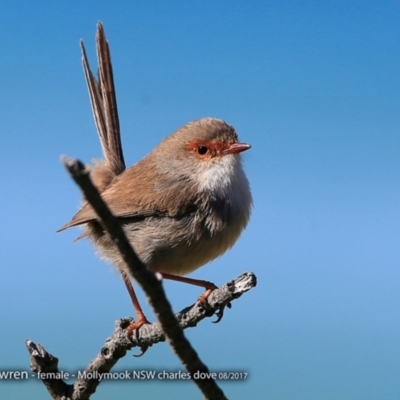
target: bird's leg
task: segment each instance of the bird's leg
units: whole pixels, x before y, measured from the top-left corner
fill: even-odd
[[[139,302],[135,292],[131,281],[127,275],[123,272],[121,272],[122,277],[131,298],[136,315],[137,318],[136,321],[129,325],[126,329],[127,335],[130,336],[134,330],[138,329],[144,324],[148,324],[149,322],[145,316]]]
[[[205,288],[207,290],[197,298],[198,300],[206,309],[208,305],[207,299],[214,289],[219,289],[214,283],[208,281],[189,278],[184,277],[165,273],[161,273],[162,277],[166,279],[172,280],[189,284]],[[217,320],[211,322],[218,323],[222,319],[224,312],[225,305],[215,312],[217,316]],[[226,306],[231,309],[231,304],[229,302]]]
[[[207,299],[212,292],[214,290],[218,288],[214,283],[208,281],[195,279],[174,275],[164,273],[160,273],[164,279],[167,279],[172,280],[189,284],[205,288],[206,290],[204,293],[199,296],[198,301],[203,304],[207,304]]]

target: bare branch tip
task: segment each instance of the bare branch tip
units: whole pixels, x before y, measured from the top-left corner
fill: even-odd
[[[67,155],[62,155],[60,158],[61,162],[67,167],[70,167],[75,164],[78,160],[74,158],[66,156]]]
[[[86,166],[79,160],[75,158],[69,157],[63,155],[63,156],[60,157],[61,161],[69,172],[72,174],[79,174],[85,172],[86,168]]]

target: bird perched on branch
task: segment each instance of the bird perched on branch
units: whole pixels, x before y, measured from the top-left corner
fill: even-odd
[[[96,162],[90,168],[92,181],[113,214],[118,218],[127,237],[138,257],[151,270],[161,273],[164,278],[201,286],[207,290],[198,299],[204,302],[216,286],[210,282],[188,278],[184,276],[221,255],[232,247],[249,221],[252,199],[248,181],[242,168],[240,153],[249,149],[250,145],[240,142],[234,128],[222,120],[211,118],[205,118],[188,123],[166,138],[149,154],[130,168],[126,169],[122,149],[110,54],[102,24],[99,23],[96,39],[99,68],[99,82],[91,73],[84,46],[82,42],[83,64],[96,124],[103,152],[104,159]],[[127,329],[131,332],[147,322],[133,289],[128,268],[111,239],[104,230],[90,204],[85,203],[67,224],[61,227],[59,231],[81,224],[84,230],[81,237],[88,237],[99,251],[100,255],[119,269],[132,299],[138,320]]]

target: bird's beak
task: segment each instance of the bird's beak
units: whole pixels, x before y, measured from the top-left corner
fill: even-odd
[[[235,154],[245,151],[251,148],[251,145],[244,143],[234,143],[228,148],[222,151],[222,155]]]

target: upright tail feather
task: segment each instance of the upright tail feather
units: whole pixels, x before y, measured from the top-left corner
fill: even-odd
[[[110,53],[103,26],[100,21],[97,28],[96,41],[97,55],[99,67],[98,72],[99,78],[98,82],[91,72],[83,41],[80,42],[82,51],[82,61],[90,98],[92,109],[104,156],[104,161],[96,163],[92,170],[92,178],[95,184],[101,192],[107,187],[113,178],[123,172],[126,169],[124,160],[121,142],[119,121],[113,76]]]

